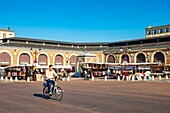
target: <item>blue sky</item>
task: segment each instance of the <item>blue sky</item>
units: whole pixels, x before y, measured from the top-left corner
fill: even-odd
[[[155,26],[159,25],[170,24],[170,14],[169,16],[170,8],[170,0],[0,0],[0,28],[4,28],[11,27],[11,29],[15,31],[16,36],[20,37],[33,38],[55,40],[61,41],[78,42],[111,42],[125,40],[131,40],[145,37],[145,28],[148,26]]]

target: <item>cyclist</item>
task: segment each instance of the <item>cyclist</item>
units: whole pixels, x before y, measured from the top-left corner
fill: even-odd
[[[59,77],[53,69],[53,65],[49,65],[49,69],[46,70],[46,74],[47,80],[46,79],[48,88],[48,94],[51,95],[52,95],[52,92],[54,88],[55,81],[54,81],[56,76],[58,79]],[[51,90],[51,83],[53,86]]]

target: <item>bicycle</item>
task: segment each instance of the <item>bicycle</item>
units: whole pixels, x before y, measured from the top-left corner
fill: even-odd
[[[43,96],[46,98],[51,98],[49,97],[53,95],[54,95],[56,100],[61,101],[63,97],[63,94],[64,90],[62,90],[62,88],[56,83],[58,82],[55,82],[53,92],[52,90],[52,95],[49,94],[48,91],[47,82],[43,83],[44,88],[43,89]]]

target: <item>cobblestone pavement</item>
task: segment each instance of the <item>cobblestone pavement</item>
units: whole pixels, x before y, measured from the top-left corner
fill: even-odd
[[[0,81],[0,113],[47,113],[45,112],[52,113],[126,113],[169,113],[170,109],[170,84],[169,80],[155,81],[133,81],[135,82],[129,81],[99,81],[77,80],[72,81],[62,81],[58,83],[64,90],[64,97],[62,101],[57,101],[53,99],[44,99],[42,96],[42,82],[4,82]]]

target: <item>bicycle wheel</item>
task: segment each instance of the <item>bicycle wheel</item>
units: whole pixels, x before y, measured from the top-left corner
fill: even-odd
[[[49,98],[48,89],[49,88],[45,86],[43,89],[43,94],[44,98]]]
[[[58,86],[55,90],[55,98],[59,101],[61,101],[63,97],[63,90]]]

